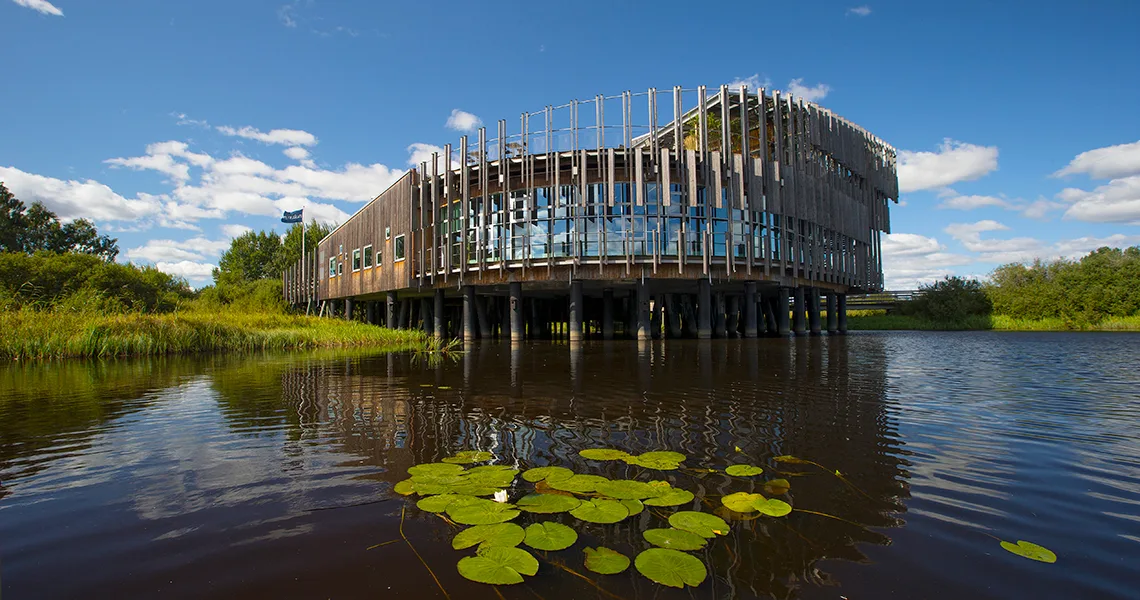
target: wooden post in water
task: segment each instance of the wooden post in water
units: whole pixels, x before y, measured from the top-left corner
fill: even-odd
[[[475,293],[475,287],[466,285],[463,289],[463,338],[465,342],[471,342],[475,340],[476,332],[476,322],[478,319],[480,327],[485,319],[480,319],[476,316],[477,308],[477,301]]]
[[[777,330],[779,335],[783,337],[789,335],[790,331],[789,322],[789,288],[781,287],[775,301],[774,310],[777,321]]]
[[[396,292],[387,292],[386,305],[385,326],[392,329],[397,329],[398,325],[396,321],[396,314],[397,296]]]
[[[434,336],[438,339],[443,339],[446,335],[446,315],[444,311],[444,288],[436,288],[434,295],[434,302],[433,313],[434,319],[433,330]]]
[[[487,305],[489,298],[485,296],[478,295],[475,288],[471,286],[470,298],[474,308],[475,314],[478,324],[479,336],[486,341],[492,338],[492,324],[488,314]],[[472,335],[474,335],[474,325],[472,325]]]
[[[574,342],[581,341],[583,318],[583,311],[582,282],[579,280],[573,280],[570,285],[569,322],[569,341]]]
[[[510,338],[512,342],[521,342],[524,338],[524,326],[522,308],[522,295],[521,282],[509,282],[509,303],[508,310],[509,318]]]
[[[422,297],[419,302],[421,327],[424,333],[428,335],[433,335],[433,321],[431,317],[432,310],[431,301],[428,297]]]
[[[728,337],[737,337],[739,334],[739,295],[732,294],[726,297],[727,303],[726,328]]]
[[[756,282],[745,282],[744,305],[744,337],[749,338],[756,338],[758,333],[757,312],[758,305],[757,301],[756,286]]]
[[[826,296],[827,304],[827,315],[826,322],[829,335],[833,335],[837,333],[838,329],[838,314],[837,297],[835,292],[828,292]]]
[[[797,286],[794,290],[793,305],[793,330],[796,336],[805,335],[807,330],[805,316],[805,288],[802,286]]]
[[[368,324],[374,324],[375,316],[375,301],[365,301],[365,319]]]
[[[837,294],[837,306],[838,330],[839,334],[845,334],[847,331],[847,311],[846,294]]]
[[[345,311],[344,318],[351,321],[353,319],[354,299],[350,297],[345,299]]]
[[[612,288],[605,288],[603,291],[603,304],[602,331],[603,339],[610,340],[614,338],[614,330],[613,313],[614,293]]]
[[[821,335],[821,317],[820,312],[821,308],[820,297],[820,289],[817,287],[811,287],[809,290],[809,301],[808,305],[809,327],[811,335]]]
[[[711,317],[712,305],[711,286],[709,280],[703,278],[698,281],[697,318],[697,335],[698,339],[711,339],[712,331]]]
[[[650,326],[650,299],[649,290],[647,282],[643,279],[637,283],[636,300],[636,306],[637,314],[636,318],[637,336],[637,340],[648,340],[652,339],[652,334]]]

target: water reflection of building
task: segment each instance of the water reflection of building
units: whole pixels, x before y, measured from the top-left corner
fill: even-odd
[[[794,597],[797,586],[828,579],[818,565],[822,558],[864,561],[859,543],[887,544],[886,528],[897,527],[907,493],[905,455],[886,401],[886,353],[875,336],[706,343],[555,345],[472,345],[458,362],[428,363],[403,355],[319,363],[290,370],[282,379],[284,394],[297,410],[302,427],[332,427],[337,442],[386,470],[379,477],[391,484],[405,477],[407,467],[466,449],[492,450],[501,461],[525,465],[562,464],[617,476],[613,466],[582,463],[576,453],[584,447],[611,446],[637,452],[665,448],[686,453],[692,466],[722,467],[738,461],[772,466],[771,457],[790,453],[841,472],[850,484],[809,465],[786,465],[793,505],[844,519],[798,514],[785,520],[741,523],[742,532],[715,546],[711,559],[735,595]],[[741,480],[711,474],[695,479],[680,473],[668,473],[678,484],[711,497],[749,489]],[[640,531],[647,526],[638,518],[618,526],[585,530],[616,547],[641,547]]]

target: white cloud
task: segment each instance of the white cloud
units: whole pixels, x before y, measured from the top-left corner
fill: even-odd
[[[846,14],[851,15],[855,15],[861,17],[865,17],[871,14],[872,10],[868,5],[861,5],[863,6],[854,7],[847,9]]]
[[[1093,222],[1108,222],[1140,224],[1140,174],[1113,180],[1090,191],[1067,187],[1056,196],[1061,200],[1071,204],[1064,214],[1064,218]]]
[[[960,210],[971,210],[987,206],[992,206],[1004,208],[1011,208],[1010,202],[1002,198],[993,196],[977,195],[968,195],[966,196],[953,194],[944,196],[937,208]]]
[[[1002,263],[1021,262],[1038,258],[1048,258],[1053,256],[1053,251],[1039,239],[1027,237],[1021,237],[1006,239],[982,239],[981,233],[1009,230],[1008,226],[993,220],[984,220],[973,223],[955,223],[946,227],[945,231],[970,251],[978,254],[981,262]]]
[[[189,170],[190,166],[204,167],[213,163],[213,158],[207,155],[189,152],[187,144],[177,141],[167,141],[148,145],[145,156],[125,158],[114,158],[103,161],[110,165],[126,167],[137,170],[151,170],[160,172],[168,175],[177,181],[184,181],[190,178]],[[185,159],[189,164],[178,162],[176,158]]]
[[[883,264],[886,289],[915,289],[920,285],[930,283],[954,273],[953,267],[969,265],[973,260],[969,257],[947,252],[945,246],[935,238],[909,233],[895,233],[882,235]]]
[[[297,23],[295,18],[296,2],[280,6],[277,12],[278,19],[281,21],[284,26],[291,28],[297,28]]]
[[[747,90],[756,91],[762,88],[771,88],[771,80],[766,77],[762,79],[758,73],[747,77],[741,78],[737,78],[727,84],[730,90],[738,90],[743,86],[747,86]]]
[[[110,187],[93,180],[63,180],[25,172],[14,167],[0,167],[0,178],[18,198],[28,205],[34,202],[41,202],[63,219],[87,218],[99,221],[135,220],[154,216],[161,211],[160,197],[142,194],[130,200],[114,192]]]
[[[212,277],[212,270],[217,266],[210,263],[203,263],[185,260],[174,262],[159,262],[154,265],[159,270],[172,275],[185,278],[192,284],[198,284],[194,287],[201,287],[201,285],[208,282]]]
[[[1095,179],[1115,179],[1140,174],[1140,140],[1132,143],[1122,144],[1089,150],[1078,155],[1065,167],[1053,174],[1058,177],[1080,173],[1084,173]]]
[[[250,126],[235,128],[228,126],[218,126],[217,130],[227,136],[235,136],[258,141],[268,144],[278,144],[292,146],[309,146],[317,144],[318,140],[313,134],[302,130],[282,129],[275,129],[268,132],[263,132]]]
[[[181,241],[165,239],[156,239],[148,240],[144,245],[129,249],[125,253],[126,257],[132,261],[149,263],[189,261],[200,261],[208,257],[217,256],[231,245],[229,240],[212,240],[202,237],[196,237]]]
[[[39,12],[44,14],[56,16],[64,16],[63,11],[46,0],[13,0],[16,4]]]
[[[1050,212],[1065,208],[1067,205],[1063,203],[1049,200],[1044,198],[1038,198],[1037,200],[1025,204],[1019,207],[1019,209],[1025,217],[1033,219],[1044,219]]]
[[[1043,198],[1030,202],[1019,198],[1009,199],[1003,196],[971,195],[961,195],[949,188],[945,188],[937,193],[941,201],[937,207],[941,209],[970,210],[991,206],[1007,210],[1020,212],[1023,216],[1033,219],[1044,219],[1050,212],[1064,208],[1069,205]]]
[[[998,148],[981,146],[952,140],[947,137],[936,152],[902,150],[898,152],[898,177],[901,192],[906,193],[921,190],[945,187],[961,181],[975,180],[997,169],[998,165]]]
[[[177,119],[176,124],[180,126],[188,125],[204,127],[208,128],[209,126],[208,121],[190,118],[184,113],[171,113],[171,115]]]
[[[430,171],[434,153],[438,154],[439,168],[441,172],[444,170],[445,162],[444,164],[445,151],[443,147],[424,143],[413,143],[406,148],[410,154],[408,164],[414,168],[418,168],[421,163],[427,163]],[[453,155],[452,160],[454,165],[458,165],[458,155]]]
[[[822,83],[812,86],[804,86],[802,78],[791,79],[788,85],[788,93],[794,97],[811,102],[817,102],[827,96],[831,89],[829,85]]]
[[[282,153],[289,158],[298,161],[303,161],[310,158],[310,152],[304,148],[295,146],[287,148]]]
[[[473,114],[459,109],[453,109],[445,124],[446,127],[458,131],[464,131],[468,132],[473,131],[482,126],[482,122],[480,118]]]
[[[220,228],[224,235],[232,239],[253,231],[251,227],[239,224],[223,224]]]

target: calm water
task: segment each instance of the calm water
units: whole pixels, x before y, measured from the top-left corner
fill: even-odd
[[[456,362],[433,365],[405,356],[324,355],[171,359],[0,368],[0,590],[5,598],[138,597],[443,598],[416,556],[401,542],[366,551],[367,547],[397,538],[403,499],[390,492],[409,466],[466,449],[492,450],[503,462],[588,468],[575,454],[585,447],[680,450],[693,465],[722,467],[746,456],[772,470],[774,455],[793,454],[841,471],[857,489],[811,467],[789,466],[808,474],[790,476],[794,506],[841,517],[843,521],[806,514],[733,524],[732,534],[699,553],[714,575],[696,590],[675,593],[631,573],[596,577],[606,591],[622,598],[1016,598],[1136,597],[1140,575],[1140,336],[1131,334],[863,333],[841,338],[632,344],[477,346]],[[467,582],[456,573],[449,525],[411,506],[403,529],[453,598],[497,597],[493,588]],[[604,544],[631,554],[647,546],[638,533],[658,518],[647,512],[616,526],[578,526],[583,536],[571,550],[550,554],[581,572],[581,547]],[[538,577],[502,591],[506,598],[610,598],[588,583],[544,563]],[[989,535],[1037,542],[1058,552],[1059,563],[1047,566],[1008,554]],[[747,487],[723,476],[673,474],[688,489],[715,496]]]

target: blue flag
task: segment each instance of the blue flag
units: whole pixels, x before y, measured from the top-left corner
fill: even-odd
[[[303,208],[295,211],[284,211],[282,219],[281,217],[281,222],[286,223],[299,223],[303,221]]]

